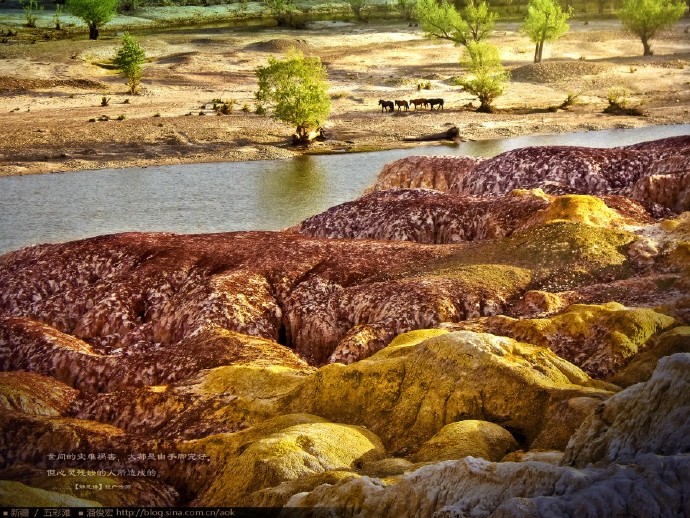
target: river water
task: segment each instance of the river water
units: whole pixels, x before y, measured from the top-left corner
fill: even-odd
[[[124,231],[165,231],[181,233],[201,233],[246,230],[277,230],[297,223],[332,206],[358,197],[374,180],[385,163],[410,155],[466,155],[489,156],[520,147],[539,145],[582,145],[596,147],[612,147],[672,136],[690,134],[690,124],[681,125],[571,133],[469,142],[451,146],[434,146],[366,153],[302,157],[288,160],[195,164],[73,172],[55,174],[0,177],[0,254],[29,245],[48,242],[59,242]]]

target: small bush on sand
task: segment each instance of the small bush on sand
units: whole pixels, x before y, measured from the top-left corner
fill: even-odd
[[[145,52],[137,40],[132,36],[125,32],[122,39],[122,45],[113,60],[119,71],[128,80],[127,85],[129,86],[131,94],[137,94],[142,75],[142,65],[145,60]]]
[[[629,106],[627,95],[627,92],[623,89],[611,89],[607,94],[608,105],[602,112],[613,115],[643,116],[644,114],[638,106]]]

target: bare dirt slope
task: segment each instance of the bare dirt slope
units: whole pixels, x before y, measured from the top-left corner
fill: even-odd
[[[0,175],[22,174],[161,163],[246,160],[287,157],[302,151],[290,147],[291,126],[254,114],[255,67],[294,46],[308,54],[318,55],[327,66],[331,85],[332,115],[326,126],[328,140],[315,144],[310,151],[360,150],[404,146],[403,138],[439,133],[455,125],[464,139],[690,122],[690,37],[683,22],[652,44],[657,55],[643,59],[641,44],[623,33],[616,21],[573,22],[571,32],[558,42],[546,46],[544,64],[532,66],[533,44],[518,32],[518,24],[499,24],[491,39],[500,46],[503,63],[514,72],[514,78],[496,104],[497,114],[476,114],[469,105],[476,100],[454,83],[453,78],[463,73],[459,65],[460,49],[448,42],[425,39],[420,30],[402,23],[371,23],[317,22],[300,31],[272,28],[170,30],[137,34],[148,55],[141,95],[129,96],[123,79],[102,65],[114,56],[120,38],[107,37],[95,42],[82,39],[15,41],[0,45],[0,121],[6,138],[0,151]],[[381,114],[377,99],[409,99],[421,96],[445,98],[445,111]],[[630,104],[641,104],[646,117],[621,117],[601,114],[609,90],[626,89]],[[580,104],[568,111],[548,111],[563,101],[569,92],[579,93]],[[235,100],[231,115],[215,116],[212,99]],[[417,83],[429,81],[431,89],[417,92]],[[106,115],[110,121],[88,122]],[[109,106],[101,106],[102,97],[109,98]]]

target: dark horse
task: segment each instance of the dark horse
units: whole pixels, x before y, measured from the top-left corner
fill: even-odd
[[[409,110],[409,105],[408,101],[404,100],[395,100],[395,105],[397,108],[399,112],[400,110],[400,109],[404,107],[406,111]]]
[[[443,109],[444,105],[444,100],[441,98],[435,98],[433,99],[427,99],[427,103],[429,104],[431,110],[433,110],[434,106],[438,105],[437,111]]]
[[[394,103],[393,101],[379,100],[378,103],[381,107],[381,111],[383,112],[385,110],[394,111]]]

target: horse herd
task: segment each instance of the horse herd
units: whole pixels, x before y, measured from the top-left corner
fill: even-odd
[[[437,110],[443,109],[444,105],[444,100],[441,98],[425,99],[427,98],[419,98],[417,99],[413,99],[408,102],[407,100],[399,100],[391,101],[380,99],[378,103],[381,107],[381,111],[393,111],[397,108],[398,111],[404,108],[407,112],[412,105],[417,110],[419,106],[433,110],[435,105]]]

